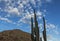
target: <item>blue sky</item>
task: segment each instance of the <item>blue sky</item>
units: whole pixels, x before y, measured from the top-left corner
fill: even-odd
[[[36,11],[37,16],[38,20],[37,18],[39,25],[40,29],[41,27],[40,32],[44,31],[43,30],[43,26],[42,22],[43,24],[42,19],[42,15],[45,17],[46,21],[46,25],[47,33],[48,41],[59,41],[60,39],[59,34],[60,36],[60,31],[59,33],[60,29],[60,24],[59,26],[60,22],[59,23],[60,19],[59,20],[60,16],[60,13],[59,15],[60,11],[60,4],[59,6],[60,2],[59,0],[22,0],[24,1],[20,0],[0,0],[0,32],[6,30],[19,29],[20,29],[26,32],[30,32],[31,30],[30,26],[31,28],[30,24],[30,20],[31,16],[33,17],[34,16],[33,11],[34,8]],[[42,34],[41,35],[42,37]]]

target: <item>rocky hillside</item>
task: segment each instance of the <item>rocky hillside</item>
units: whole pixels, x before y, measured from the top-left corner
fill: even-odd
[[[11,30],[0,32],[0,41],[31,41],[31,35],[30,34],[17,29],[13,30]]]

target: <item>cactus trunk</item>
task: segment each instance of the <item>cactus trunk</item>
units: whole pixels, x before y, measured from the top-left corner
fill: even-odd
[[[44,41],[47,41],[46,37],[47,39],[46,34],[46,28],[45,24],[46,26],[45,22],[45,18],[43,16],[44,28],[43,35]]]

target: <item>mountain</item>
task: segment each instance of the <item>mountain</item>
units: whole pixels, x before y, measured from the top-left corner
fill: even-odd
[[[18,29],[14,29],[16,30],[9,30],[1,32],[0,33],[0,41],[31,41],[31,35],[28,33]]]

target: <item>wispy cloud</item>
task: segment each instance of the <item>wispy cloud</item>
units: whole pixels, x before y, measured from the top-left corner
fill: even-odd
[[[46,23],[46,27],[47,35],[49,33],[53,33],[57,35],[59,35],[59,32],[57,28],[58,28],[58,26],[54,24],[50,23]],[[43,30],[43,24],[41,24],[43,23],[39,24],[40,30],[44,31]]]
[[[22,17],[18,22],[19,24],[19,22],[28,23],[30,24],[31,20],[30,22],[32,16],[34,19],[34,13],[30,14],[28,11],[24,17],[23,15],[23,19]],[[42,16],[42,12],[38,12],[40,11],[36,12],[36,14],[39,20],[40,19],[42,18],[41,14]]]
[[[5,21],[9,23],[12,23],[12,21],[7,18],[4,18],[0,16],[0,20]]]
[[[3,17],[0,16],[0,20],[4,21],[8,23],[14,24],[18,25],[18,23],[14,22],[11,20],[7,18]]]
[[[7,8],[1,9],[3,12],[5,11],[5,12],[8,12],[8,14],[5,16],[7,21],[8,19],[7,17],[11,17],[11,14],[13,14],[13,17],[14,15],[20,16],[21,17],[22,16],[22,18],[19,19],[18,24],[19,22],[22,22],[22,23],[30,23],[30,18],[31,18],[31,15],[33,17],[34,15],[32,6],[30,4],[31,3],[32,5],[36,5],[36,3],[35,0],[24,0],[22,1],[22,0],[17,0],[17,2],[13,0],[3,0],[3,1],[1,0],[2,2],[4,1],[6,5],[5,6]],[[39,11],[37,13],[37,15],[39,19],[41,18],[40,16],[42,13]],[[40,0],[36,0],[39,1],[39,3],[40,3]],[[16,6],[16,3],[18,6]],[[41,4],[38,4],[38,6]],[[29,2],[31,2],[29,3]],[[5,19],[4,17],[3,17]],[[13,21],[11,20],[11,21]],[[1,7],[0,7],[1,8]],[[24,13],[25,12],[25,13]]]
[[[54,24],[50,23],[46,23],[46,27],[47,37],[47,41],[57,41],[59,39],[55,37],[55,35],[59,35],[59,32],[57,28],[58,28],[58,26]],[[39,24],[40,30],[41,31],[42,30],[43,32],[43,24]],[[39,34],[42,36],[43,36],[43,34]],[[45,41],[43,39],[42,37],[42,41]],[[41,33],[41,32],[40,31],[40,33]]]

